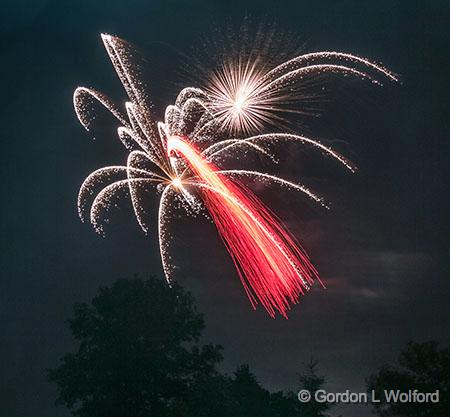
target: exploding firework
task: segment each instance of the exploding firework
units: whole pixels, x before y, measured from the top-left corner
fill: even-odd
[[[398,77],[386,68],[363,58],[346,53],[325,51],[300,55],[273,68],[267,68],[262,57],[251,55],[247,58],[241,55],[225,57],[223,62],[210,74],[204,89],[209,97],[208,108],[219,121],[223,129],[237,135],[260,131],[264,126],[271,125],[277,127],[290,124],[284,116],[288,114],[299,116],[317,114],[308,104],[318,99],[313,91],[317,89],[320,80],[333,74],[348,77],[355,77],[367,80],[379,86],[385,81],[398,81]]]
[[[304,186],[264,172],[246,169],[224,169],[220,166],[224,156],[231,158],[250,150],[272,158],[269,149],[270,144],[286,141],[293,141],[314,147],[352,172],[356,169],[351,163],[332,149],[312,139],[299,135],[279,133],[258,135],[240,139],[235,137],[219,141],[225,130],[232,134],[258,129],[266,122],[277,120],[277,100],[285,94],[284,87],[301,81],[304,74],[319,74],[325,72],[349,74],[377,82],[376,75],[395,80],[394,75],[382,67],[352,55],[329,52],[304,55],[293,59],[264,74],[256,73],[253,66],[229,68],[204,89],[187,87],[179,93],[174,104],[166,108],[164,122],[155,122],[147,104],[146,91],[138,77],[126,44],[122,39],[108,35],[102,35],[104,45],[129,98],[124,112],[105,95],[95,90],[83,87],[77,88],[74,94],[74,106],[79,120],[86,129],[90,130],[95,103],[100,102],[119,120],[118,136],[128,152],[126,164],[101,168],[90,174],[82,184],[78,199],[79,214],[82,220],[90,220],[96,230],[101,234],[116,195],[122,191],[129,194],[137,221],[145,233],[150,229],[144,209],[143,191],[153,187],[160,196],[158,215],[159,242],[163,268],[169,284],[172,280],[173,263],[168,252],[170,241],[169,212],[178,201],[189,212],[204,212],[209,214],[235,265],[242,283],[254,308],[259,301],[272,317],[278,312],[285,317],[291,305],[297,303],[301,294],[309,290],[314,281],[320,281],[318,274],[305,252],[281,222],[243,183],[241,178],[255,178],[281,185],[300,192],[320,205],[327,207],[322,198]],[[361,65],[365,70],[351,68],[350,64]],[[334,59],[340,64],[322,63]]]

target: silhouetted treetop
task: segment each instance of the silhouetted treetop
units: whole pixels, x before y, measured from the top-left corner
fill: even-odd
[[[196,311],[192,296],[176,285],[170,289],[165,282],[153,278],[145,280],[136,279],[116,281],[111,288],[102,288],[90,304],[76,304],[73,317],[70,321],[70,328],[75,338],[79,343],[77,351],[64,356],[59,367],[48,372],[49,379],[58,385],[58,402],[64,404],[77,416],[84,417],[169,416],[180,404],[189,402],[190,392],[198,384],[218,376],[214,366],[222,359],[220,346],[211,345],[199,345],[198,340],[204,325],[203,316]]]
[[[109,288],[101,288],[90,304],[80,303],[75,305],[73,317],[69,321],[71,331],[77,343],[75,352],[66,354],[57,368],[48,371],[49,380],[55,383],[58,389],[57,403],[66,405],[75,417],[324,417],[329,404],[300,403],[296,393],[275,392],[271,393],[260,384],[248,365],[242,365],[230,376],[219,373],[215,368],[222,359],[221,346],[199,343],[204,326],[203,316],[196,310],[192,296],[176,284],[170,288],[165,282],[151,278],[147,279],[123,279],[116,282]],[[321,387],[325,379],[316,374],[316,364],[310,366],[300,378],[300,386],[313,390]]]
[[[375,374],[368,378],[368,391],[375,391],[376,397],[382,401],[374,404],[375,412],[381,417],[448,417],[450,412],[450,349],[439,346],[438,342],[430,341],[421,343],[410,342],[399,356],[398,365],[385,365]],[[385,390],[397,390],[401,392],[417,391],[423,393],[433,393],[439,390],[439,403],[410,401],[404,402],[387,402],[385,395]]]

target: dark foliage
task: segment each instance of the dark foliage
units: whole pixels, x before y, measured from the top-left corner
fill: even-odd
[[[70,320],[70,328],[79,345],[78,352],[65,355],[59,367],[48,372],[49,379],[57,384],[59,392],[58,402],[67,406],[77,417],[126,417],[191,415],[181,410],[189,409],[193,393],[198,393],[202,386],[220,383],[220,378],[214,367],[222,359],[220,346],[199,345],[198,340],[204,325],[202,317],[195,309],[192,297],[176,285],[170,289],[163,283],[155,279],[142,280],[138,279],[127,280],[118,280],[111,288],[102,288],[90,305],[80,304],[75,305],[74,318]]]
[[[271,393],[261,386],[247,364],[239,367],[232,376],[223,375],[215,368],[222,359],[221,347],[216,345],[200,345],[199,338],[204,326],[202,315],[197,313],[192,296],[175,284],[171,289],[162,281],[152,278],[147,280],[135,279],[121,279],[110,288],[102,288],[90,304],[76,304],[74,310],[74,317],[69,321],[71,331],[78,343],[78,351],[64,355],[60,366],[48,371],[48,378],[58,386],[58,403],[67,406],[75,417],[296,417],[326,417],[325,411],[329,408],[329,404],[302,404],[298,401],[296,392],[285,393],[281,392]],[[325,380],[316,374],[316,363],[311,363],[300,377],[300,387],[313,391],[321,388]]]
[[[295,411],[293,415],[305,417],[328,417],[327,411],[328,411],[332,408],[332,404],[325,402],[317,402],[314,398],[315,392],[324,388],[326,381],[325,377],[319,374],[318,367],[318,360],[311,359],[309,363],[305,365],[303,372],[299,376],[299,382],[298,391],[303,390],[308,390],[311,394],[311,400],[305,403],[298,401],[294,401]],[[297,399],[297,392],[290,394],[290,398]]]
[[[384,366],[375,374],[368,379],[368,391],[375,391],[377,399],[382,401],[374,404],[375,412],[381,417],[448,417],[450,413],[450,350],[439,346],[438,342],[432,342],[416,343],[412,342],[401,352],[397,366]],[[422,393],[432,393],[439,389],[439,403],[427,402],[423,403],[413,402],[387,402],[384,390],[398,390],[402,392],[417,390]]]

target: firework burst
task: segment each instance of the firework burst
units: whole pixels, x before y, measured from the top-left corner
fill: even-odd
[[[303,136],[291,134],[260,134],[242,139],[236,137],[252,130],[259,130],[264,124],[276,122],[283,107],[276,107],[287,94],[286,87],[302,81],[305,74],[312,75],[327,72],[358,76],[379,83],[375,75],[394,80],[395,76],[382,67],[352,55],[329,52],[304,55],[293,59],[265,73],[258,72],[255,65],[247,63],[237,67],[225,66],[211,78],[211,82],[203,89],[189,87],[182,90],[177,97],[174,104],[166,107],[164,122],[155,122],[147,104],[146,92],[138,77],[126,44],[122,39],[108,35],[102,35],[104,45],[129,98],[123,111],[106,96],[95,90],[79,86],[74,93],[74,106],[79,120],[88,131],[91,127],[95,103],[100,102],[119,120],[118,136],[128,152],[126,164],[105,167],[92,172],[81,185],[78,200],[78,210],[82,220],[90,220],[97,232],[102,233],[115,197],[121,191],[129,194],[138,223],[146,233],[150,228],[144,208],[143,191],[153,187],[160,196],[158,215],[158,230],[162,264],[169,285],[173,274],[173,264],[168,251],[170,240],[169,213],[177,201],[189,212],[205,212],[212,219],[235,265],[246,292],[253,306],[260,302],[270,315],[274,317],[277,312],[286,317],[287,312],[320,276],[303,249],[280,221],[239,179],[248,177],[268,181],[302,193],[308,198],[325,207],[324,200],[305,186],[264,172],[246,169],[223,169],[220,164],[224,156],[232,159],[238,155],[251,150],[274,159],[269,150],[269,144],[286,141],[293,141],[313,147],[353,172],[356,168],[341,155],[317,141]],[[224,131],[234,135],[231,139],[219,140]],[[352,68],[351,64],[364,68]]]
[[[222,128],[236,135],[259,131],[266,125],[288,124],[284,116],[288,113],[299,115],[306,115],[311,114],[311,110],[304,106],[312,97],[307,92],[309,84],[320,77],[333,74],[356,77],[367,80],[377,85],[382,85],[383,80],[398,81],[398,77],[383,66],[357,56],[345,53],[325,51],[301,55],[283,63],[267,71],[264,66],[260,64],[260,58],[253,58],[246,60],[240,57],[236,58],[231,58],[213,72],[204,88],[210,99],[208,107],[211,112],[219,121]]]

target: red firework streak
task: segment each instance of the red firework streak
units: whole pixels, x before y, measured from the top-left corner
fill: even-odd
[[[277,312],[286,317],[291,305],[297,303],[301,295],[307,291],[316,279],[320,282],[318,274],[307,255],[292,235],[286,229],[277,217],[248,189],[238,182],[231,180],[220,173],[218,167],[204,159],[195,147],[185,138],[178,136],[171,136],[167,144],[167,151],[170,156],[175,152],[183,157],[197,177],[204,203],[212,218],[222,239],[236,266],[242,283],[254,309],[258,300],[273,318]]]

